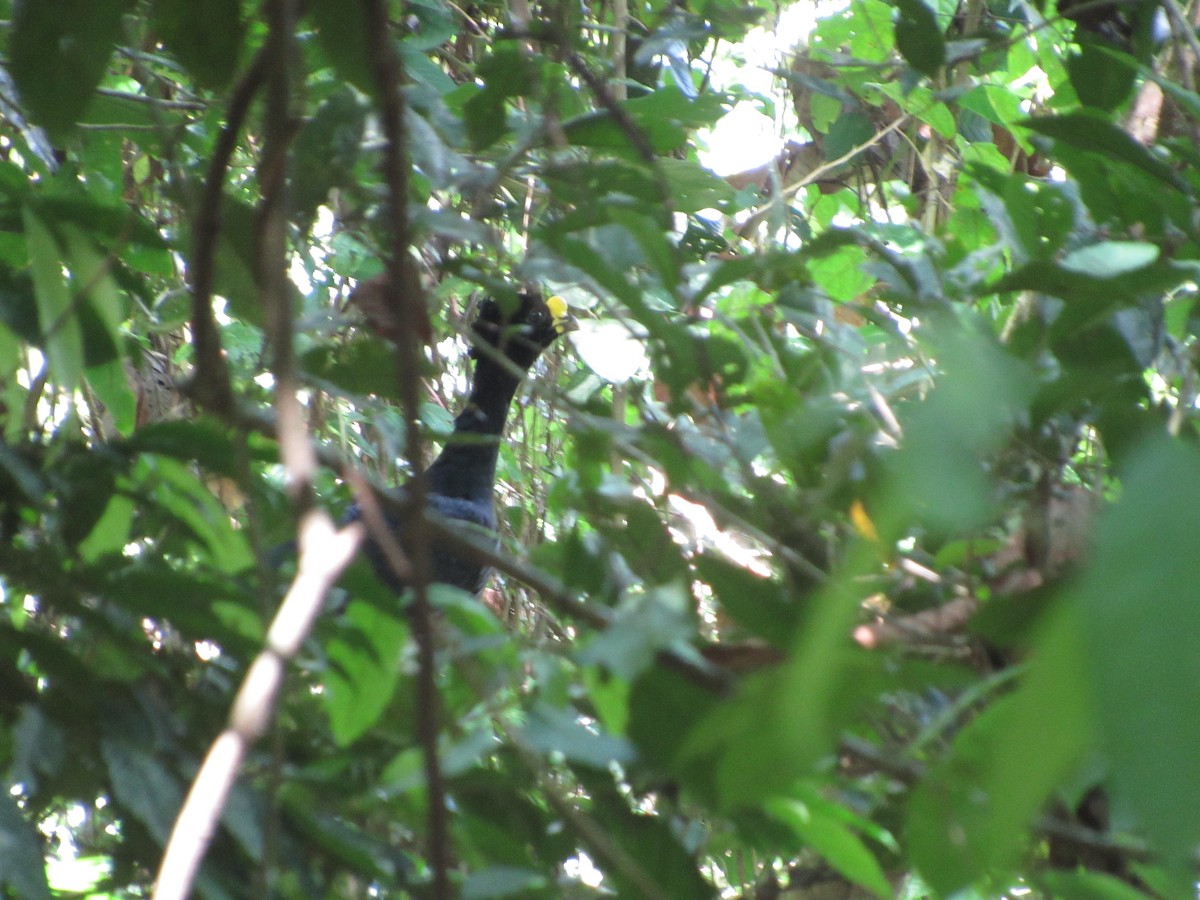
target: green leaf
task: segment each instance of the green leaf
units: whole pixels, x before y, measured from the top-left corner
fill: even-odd
[[[83,323],[95,323],[98,327],[84,329],[88,382],[106,407],[121,434],[129,435],[136,425],[136,399],[124,369],[123,339],[122,328],[128,314],[128,302],[118,287],[112,271],[112,262],[100,254],[86,235],[74,223],[63,223],[60,227],[72,273],[71,282],[84,305],[79,309]]]
[[[74,302],[62,269],[62,252],[50,229],[36,212],[29,206],[24,206],[22,210],[41,331],[44,337],[48,360],[56,379],[65,388],[74,388],[81,380],[84,358],[83,332],[74,309]]]
[[[318,43],[341,78],[369,96],[377,96],[377,85],[370,68],[371,50],[369,42],[370,28],[365,15],[366,5],[361,3],[347,3],[342,0],[312,0],[307,5],[307,14],[313,21]]]
[[[932,9],[920,0],[896,0],[896,6],[900,14],[895,26],[896,46],[909,65],[921,73],[933,77],[945,63],[946,50],[941,28]]]
[[[404,45],[410,50],[431,51],[459,36],[460,22],[453,7],[438,0],[413,0],[407,6],[408,14],[415,20],[415,24],[409,27],[403,39]]]
[[[306,229],[310,226],[318,206],[323,203],[331,190],[336,187],[344,187],[355,183],[354,167],[359,157],[368,108],[350,88],[343,86],[335,91],[321,103],[314,115],[302,128],[294,144],[292,197],[293,216]]]
[[[613,222],[621,226],[632,235],[644,254],[649,265],[658,276],[663,287],[672,292],[677,288],[680,276],[678,254],[675,246],[667,239],[663,222],[647,216],[621,205],[612,204],[607,207],[607,212]]]
[[[861,247],[848,245],[822,258],[814,258],[808,262],[807,269],[813,280],[831,300],[846,303],[854,301],[874,286],[877,280],[867,264],[869,259],[867,253]]]
[[[46,129],[52,139],[63,139],[82,115],[103,75],[114,45],[120,36],[121,17],[127,5],[126,0],[56,0],[41,2],[28,0],[15,5],[9,53],[9,66],[23,104],[35,120]]]
[[[631,124],[654,153],[666,155],[680,148],[685,141],[689,130],[713,124],[723,113],[724,99],[714,94],[704,94],[692,101],[676,87],[667,87],[621,104]],[[564,123],[563,130],[571,145],[611,151],[638,160],[640,154],[624,124],[616,121],[606,109],[577,117]]]
[[[463,883],[461,895],[462,900],[489,900],[493,898],[531,896],[535,893],[541,893],[549,885],[546,876],[536,870],[507,866],[491,866],[471,873]]]
[[[536,69],[534,59],[515,43],[493,45],[493,52],[478,64],[475,74],[484,81],[484,87],[468,99],[463,107],[464,122],[473,147],[477,150],[486,149],[507,133],[507,99],[528,95],[535,84]]]
[[[1193,551],[1200,539],[1200,454],[1187,445],[1159,438],[1135,455],[1122,482],[1121,497],[1099,523],[1090,565],[1072,598],[1078,606],[1079,638],[1096,700],[1100,738],[1111,767],[1114,802],[1134,815],[1136,824],[1172,863],[1183,865],[1200,841],[1200,808],[1190,800],[1200,794],[1200,718],[1194,715],[1200,678],[1200,659],[1191,639],[1200,627],[1200,608],[1194,591],[1200,580],[1200,557]]]
[[[362,396],[372,395],[394,398],[399,397],[399,386],[395,355],[390,347],[382,341],[373,339],[358,339],[338,346],[325,345],[316,347],[302,355],[301,363],[309,375],[343,391]]]
[[[631,679],[651,665],[658,651],[688,636],[692,629],[693,616],[689,607],[690,596],[676,583],[654,588],[632,601],[618,614],[611,627],[592,637],[579,653],[578,658],[583,665],[599,665],[622,678]]]
[[[862,841],[822,804],[811,804],[793,799],[769,800],[763,805],[767,812],[787,826],[803,844],[817,852],[827,862],[850,881],[881,897],[892,896],[892,889],[879,862]]]
[[[831,126],[824,142],[824,153],[826,160],[830,161],[842,158],[855,147],[868,143],[874,136],[874,126],[870,118],[866,113],[854,110],[845,110]],[[857,158],[857,154],[847,161],[851,162]]]
[[[530,747],[546,755],[560,754],[568,761],[602,770],[607,769],[612,763],[627,764],[633,761],[635,753],[628,741],[598,732],[591,726],[585,725],[573,710],[559,708],[543,702],[537,704],[528,712],[526,721],[520,730],[521,737]]]
[[[92,563],[102,556],[121,552],[127,543],[136,508],[132,499],[122,494],[113,494],[99,519],[89,534],[78,546],[78,551],[82,559]]]
[[[183,634],[194,639],[217,640],[231,653],[251,653],[261,642],[263,628],[257,614],[249,610],[250,598],[236,581],[213,573],[179,570],[161,560],[139,560],[133,564],[103,574],[102,587],[105,595],[127,612],[168,621]]]
[[[645,168],[622,160],[599,160],[585,162],[564,162],[547,166],[542,173],[553,195],[565,203],[576,205],[586,205],[607,194],[624,195],[645,203],[660,202],[662,192],[657,182]],[[672,177],[670,163],[683,162],[687,172],[695,165],[684,161],[661,160],[669,184]]]
[[[940,539],[961,535],[986,523],[995,512],[997,499],[983,463],[984,456],[999,446],[1012,428],[1023,420],[1037,383],[1028,365],[1006,353],[992,337],[965,333],[945,342],[938,350],[944,372],[927,401],[914,408],[905,427],[906,440],[894,462],[891,497],[875,521],[885,539],[901,534],[916,520]]]
[[[732,201],[737,193],[728,182],[696,162],[666,157],[659,162],[673,200],[673,207],[677,212],[692,213],[711,208],[718,209]]]
[[[155,502],[173,515],[175,519],[186,526],[208,551],[210,563],[228,575],[238,574],[249,568],[253,562],[246,535],[234,527],[229,514],[202,480],[190,469],[175,460],[159,456],[144,456],[139,462],[139,471],[146,473],[146,477],[161,480],[162,484],[154,493]]]
[[[7,790],[0,794],[0,844],[4,849],[5,864],[0,867],[0,888],[11,888],[19,896],[28,900],[49,900],[51,895],[45,872],[41,843],[34,825],[26,820],[17,804],[16,800]]]
[[[1089,316],[1107,313],[1114,306],[1128,303],[1135,298],[1165,292],[1194,278],[1198,267],[1193,263],[1172,261],[1106,277],[1098,277],[1079,271],[1071,271],[1047,260],[1035,260],[1010,272],[994,283],[985,287],[983,294],[1019,290],[1032,290],[1073,301],[1074,306],[1083,306],[1085,301],[1093,305]],[[1137,259],[1140,251],[1122,256],[1126,261]]]
[[[778,581],[763,577],[720,557],[707,554],[694,560],[697,576],[711,587],[719,606],[739,625],[779,646],[785,646],[800,618],[803,607]]]
[[[67,745],[64,729],[46,715],[41,707],[33,704],[27,704],[21,707],[12,730],[11,770],[7,773],[12,782],[24,784],[27,793],[36,793],[44,777],[53,777],[59,773],[67,759]]]
[[[33,504],[40,503],[48,487],[41,472],[32,462],[6,442],[0,440],[0,471],[5,475],[5,491],[15,488],[23,501]],[[10,503],[13,495],[9,494],[7,499]]]
[[[1069,253],[1061,261],[1062,268],[1068,271],[1088,275],[1095,278],[1111,278],[1141,269],[1152,264],[1159,258],[1160,252],[1156,245],[1134,241],[1105,241]]]
[[[149,423],[138,430],[128,442],[128,447],[135,452],[159,454],[183,460],[195,460],[208,471],[232,477],[236,476],[235,451],[231,434],[226,428],[206,419],[168,421]],[[257,460],[270,460],[276,457],[272,448],[260,448],[253,454]]]
[[[716,896],[713,886],[701,875],[697,862],[681,844],[680,836],[668,817],[644,815],[631,810],[627,797],[619,793],[609,772],[592,773],[584,770],[577,773],[591,800],[593,818],[629,859],[635,862],[642,877],[638,879],[623,867],[608,864],[604,859],[606,879],[611,878],[616,895],[622,897],[658,896],[699,900]],[[650,882],[657,888],[652,893],[646,882]]]
[[[1132,58],[1110,52],[1109,48],[1103,48],[1090,40],[1081,40],[1080,52],[1067,58],[1066,65],[1072,86],[1081,103],[1110,113],[1126,100],[1132,91],[1137,75],[1137,65]]]
[[[261,326],[263,314],[257,279],[258,217],[253,207],[247,203],[227,197],[222,204],[221,229],[217,244],[213,291],[228,300],[230,313],[246,324]]]
[[[183,795],[179,781],[161,762],[141,747],[125,739],[106,737],[101,742],[101,754],[108,772],[114,798],[121,807],[128,810],[144,824],[160,845],[165,845],[175,818],[182,804]]]
[[[1147,893],[1114,876],[1100,872],[1081,869],[1077,871],[1049,870],[1039,872],[1033,882],[1040,889],[1044,896],[1066,898],[1070,897],[1085,898],[1089,900],[1145,900]]]
[[[245,29],[239,0],[204,0],[198,3],[191,0],[155,0],[152,9],[153,22],[163,41],[203,88],[217,89],[228,83],[232,77],[241,54]]]
[[[1170,167],[1101,114],[1084,111],[1060,116],[1027,118],[1019,124],[1082,151],[1102,156],[1115,162],[1131,165],[1147,173],[1176,190],[1190,193],[1188,186]]]
[[[112,418],[118,432],[122,435],[130,435],[136,427],[137,407],[137,398],[130,386],[129,380],[123,360],[114,359],[102,365],[87,367],[86,374],[88,383]]]
[[[344,626],[352,630],[346,637],[339,636],[331,640],[326,651],[333,666],[326,677],[325,703],[334,740],[343,748],[352,744],[377,722],[390,703],[399,679],[402,655],[409,631],[402,620],[387,614],[368,603],[353,600],[343,615]]]
[[[564,233],[560,230],[551,228],[543,231],[540,236],[561,258],[592,278],[605,289],[635,309],[643,305],[637,288],[626,278],[625,274],[609,266],[603,257],[583,240]]]
[[[1003,877],[1019,859],[1029,841],[1029,829],[1052,791],[1080,761],[1091,741],[1092,708],[1083,649],[1078,635],[1079,619],[1071,610],[1057,616],[1040,632],[1028,677],[1015,693],[1003,698],[964,727],[955,738],[950,755],[927,774],[910,797],[906,819],[912,859],[924,877],[939,894],[948,895],[988,875]]]
[[[7,270],[4,265],[0,265],[0,319],[15,338],[26,343],[37,345],[41,343],[41,333],[39,325],[39,312],[34,285],[30,273],[26,271],[20,273]],[[25,258],[18,263],[23,267],[27,266],[29,260]],[[22,243],[22,252],[27,248],[27,238]],[[12,360],[17,358],[14,353]]]
[[[1019,174],[1002,173],[988,163],[976,161],[966,165],[967,172],[980,183],[980,201],[994,228],[1013,251],[1015,261],[1023,263],[1030,259],[1053,259],[1076,227],[1077,218],[1084,214],[1066,186],[1035,179]]]

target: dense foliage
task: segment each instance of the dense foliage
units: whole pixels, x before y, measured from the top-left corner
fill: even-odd
[[[256,655],[291,657],[264,736],[250,743],[195,880],[197,896],[731,897],[826,896],[1191,896],[1200,826],[1200,452],[1197,448],[1200,102],[1194,83],[1200,47],[1180,5],[854,0],[821,8],[810,35],[778,58],[767,89],[746,44],[797,11],[724,0],[588,4],[357,0],[0,0],[0,895],[148,894],[188,788],[227,720]],[[356,560],[329,594],[310,632],[277,610],[297,567],[277,551],[322,507],[337,521],[355,496],[400,483],[447,433],[468,373],[463,331],[478,300],[527,283],[564,296],[583,326],[534,370],[501,449],[502,571],[480,600],[436,585],[403,603]],[[785,141],[766,166],[718,176],[703,160],[708,131],[734,108],[766,114]],[[301,571],[336,570],[326,546],[301,545]],[[283,649],[272,620],[298,626],[297,645]]]

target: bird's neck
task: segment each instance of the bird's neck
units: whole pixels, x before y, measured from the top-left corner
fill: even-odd
[[[476,362],[472,388],[466,405],[456,419],[453,432],[440,454],[428,469],[429,487],[435,492],[449,496],[470,499],[490,499],[493,492],[500,439],[512,401],[521,379],[507,367],[487,357],[481,357]]]

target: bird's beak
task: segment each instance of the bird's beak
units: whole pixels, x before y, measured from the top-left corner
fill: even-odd
[[[578,323],[570,313],[569,308],[565,300],[557,295],[553,295],[547,301],[547,306],[551,314],[554,327],[559,335],[569,332],[578,330]]]

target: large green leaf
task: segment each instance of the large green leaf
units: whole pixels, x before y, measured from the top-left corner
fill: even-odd
[[[1175,190],[1188,192],[1188,186],[1166,163],[1136,141],[1126,132],[1098,113],[1084,111],[1056,116],[1031,118],[1020,122],[1023,126],[1083,151],[1100,155],[1113,162],[1134,167],[1147,173]]]
[[[733,200],[736,192],[729,183],[698,163],[668,157],[661,160],[660,165],[672,198],[674,209],[679,212],[693,213],[706,209],[719,209]]]
[[[935,75],[946,60],[946,50],[939,23],[933,10],[922,0],[895,0],[900,14],[895,26],[896,47],[911,66],[923,74],[931,77]]]
[[[183,792],[179,781],[148,748],[132,740],[111,736],[101,742],[102,757],[107,770],[115,800],[137,818],[161,845],[165,844],[183,799]],[[110,723],[109,727],[115,730],[115,723]]]
[[[359,156],[368,108],[352,89],[344,87],[337,90],[322,102],[311,119],[305,123],[295,142],[292,193],[293,216],[304,227],[310,226],[319,204],[324,203],[330,190],[353,184],[354,168]]]
[[[1200,581],[1200,557],[1193,551],[1200,538],[1200,455],[1190,446],[1160,438],[1147,446],[1130,461],[1119,500],[1099,523],[1091,563],[1071,598],[1078,606],[1078,624],[1090,686],[1095,696],[1101,746],[1110,762],[1115,803],[1133,815],[1138,826],[1174,864],[1187,865],[1200,839],[1200,810],[1190,799],[1200,795],[1200,762],[1194,749],[1200,745],[1200,718],[1194,714],[1200,703],[1200,660],[1190,640],[1200,627],[1200,605],[1196,601],[1196,586]]]
[[[997,499],[983,462],[985,455],[999,447],[1011,429],[1023,421],[1036,384],[1030,367],[1005,353],[991,337],[965,334],[946,341],[937,353],[945,372],[927,401],[914,408],[905,426],[906,441],[893,463],[892,496],[876,519],[880,532],[889,538],[899,535],[917,521],[940,539],[966,532],[985,524],[996,511]]]
[[[381,340],[360,339],[340,345],[323,345],[315,347],[302,356],[303,367],[312,377],[340,390],[360,395],[374,395],[393,398],[399,396],[399,378],[394,351]]]
[[[42,860],[41,844],[34,825],[23,816],[15,798],[6,791],[0,798],[0,846],[4,847],[5,865],[0,866],[0,887],[6,887],[15,891],[16,895],[31,900],[49,900],[51,895]]]
[[[127,0],[24,0],[14,5],[12,37],[9,50],[11,71],[23,103],[34,119],[56,139],[64,137],[83,113],[104,73],[107,62],[120,33],[121,17],[128,5]]]
[[[353,743],[378,721],[390,702],[399,680],[402,654],[409,633],[403,621],[367,603],[353,601],[343,615],[347,633],[331,641],[327,648],[332,667],[326,678],[325,703],[334,739],[343,747]]]
[[[1123,103],[1133,89],[1137,74],[1137,65],[1133,59],[1115,53],[1093,40],[1082,40],[1078,54],[1068,57],[1067,66],[1072,86],[1083,105],[1110,112]]]
[[[67,388],[75,387],[80,380],[84,363],[84,344],[82,327],[76,314],[75,301],[65,278],[61,263],[62,251],[49,227],[33,208],[26,205],[23,209],[25,233],[29,249],[34,289],[40,323],[50,364],[58,381]]]
[[[643,142],[657,154],[667,154],[679,148],[686,139],[689,130],[713,124],[723,112],[724,99],[717,94],[706,94],[692,100],[676,87],[669,87],[625,102],[622,107],[626,115],[626,121],[617,121],[607,110],[590,113],[565,122],[563,126],[564,133],[572,145],[615,152],[627,158],[638,158],[637,138],[629,133],[634,128]]]
[[[148,482],[155,483],[154,502],[169,513],[195,537],[203,548],[207,550],[210,564],[227,575],[237,574],[249,568],[253,560],[245,533],[236,527],[229,514],[205,483],[191,470],[176,460],[166,457],[146,455],[139,460],[138,470]]]
[[[523,741],[536,750],[547,755],[558,754],[572,763],[584,765],[603,771],[614,764],[627,765],[634,760],[634,750],[626,740],[600,733],[582,722],[578,714],[569,708],[561,709],[546,703],[539,703],[532,708],[519,732]]]
[[[1053,619],[1038,637],[1036,657],[1024,685],[972,720],[955,738],[949,756],[929,772],[911,796],[905,824],[914,864],[939,894],[948,895],[988,876],[1008,878],[1030,842],[1030,827],[1052,792],[1082,760],[1090,741],[1093,710],[1077,617],[1070,611]]]
[[[1104,241],[1069,253],[1061,260],[1061,266],[1068,271],[1103,279],[1107,279],[1142,269],[1152,264],[1159,258],[1160,249],[1155,245],[1144,242],[1128,241]]]
[[[313,0],[307,6],[307,11],[315,26],[316,36],[320,46],[342,79],[348,82],[369,96],[377,94],[377,85],[370,66],[371,52],[369,43],[370,29],[366,15],[366,5],[361,3],[346,3],[341,0]]]
[[[472,143],[476,149],[484,149],[499,140],[508,130],[507,102],[511,98],[527,95],[533,88],[537,72],[536,63],[522,48],[513,42],[495,46],[491,54],[478,64],[477,73],[484,83],[483,88],[471,96],[463,106],[464,122]]]
[[[197,3],[190,0],[155,0],[152,9],[153,20],[163,40],[202,86],[216,89],[229,82],[237,66],[242,49],[245,29],[239,0],[205,0]]]
[[[802,843],[820,854],[827,862],[848,879],[880,897],[885,897],[893,892],[879,862],[862,841],[844,822],[845,815],[839,815],[832,805],[814,798],[809,802],[782,798],[766,802],[764,806],[768,813],[791,829]]]

